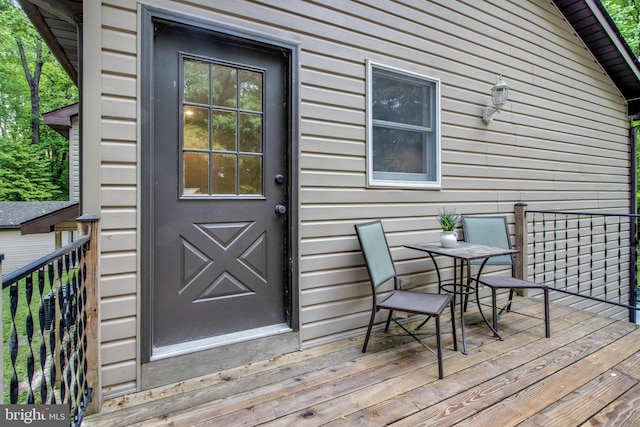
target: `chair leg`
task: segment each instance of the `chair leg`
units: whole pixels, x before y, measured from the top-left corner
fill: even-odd
[[[504,312],[510,312],[513,300],[513,297],[516,291],[512,288],[510,288],[507,302],[500,310],[498,314],[500,316]]]
[[[389,310],[389,314],[387,320],[385,330],[385,332],[388,332],[389,330],[391,319],[392,321],[393,310]]]
[[[438,366],[439,372],[439,379],[443,379],[443,373],[442,350],[441,346],[440,323],[440,316],[435,316],[436,329],[437,349]]]
[[[371,333],[373,325],[375,318],[376,310],[374,309],[373,308],[369,324],[365,338],[362,350],[363,353],[365,353],[367,348],[368,343]]]
[[[415,328],[416,331],[420,329],[429,321],[432,316],[428,315],[423,322]]]
[[[457,337],[455,321],[455,314],[453,300],[452,300],[450,304],[451,320],[452,326],[453,346],[454,351],[457,351]]]
[[[546,338],[550,338],[551,333],[550,330],[550,323],[549,302],[549,292],[548,288],[544,288],[544,308],[545,326],[545,330]]]
[[[492,319],[494,331],[494,337],[500,337],[497,333],[498,327],[498,319],[497,300],[496,289],[492,287],[491,289],[492,293],[492,313],[493,317]]]

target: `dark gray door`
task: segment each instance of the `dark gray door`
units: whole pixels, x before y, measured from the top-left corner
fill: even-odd
[[[150,191],[151,248],[148,302],[151,354],[163,348],[187,347],[196,340],[213,340],[248,331],[281,327],[288,321],[287,234],[287,127],[288,123],[287,58],[279,51],[185,26],[156,22],[154,27],[151,145],[148,156]]]

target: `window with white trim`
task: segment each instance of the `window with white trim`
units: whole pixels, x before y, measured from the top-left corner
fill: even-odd
[[[368,61],[367,66],[368,137],[367,152],[367,167],[368,185],[373,186],[382,186],[412,188],[440,188],[441,179],[440,164],[440,83],[438,79],[378,64]]]

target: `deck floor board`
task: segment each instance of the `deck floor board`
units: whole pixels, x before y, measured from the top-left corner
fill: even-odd
[[[505,341],[496,340],[474,311],[466,314],[468,355],[453,351],[450,330],[444,327],[443,338],[445,379],[438,379],[436,358],[432,353],[396,330],[386,333],[378,331],[373,334],[367,353],[361,353],[362,337],[343,340],[198,378],[110,400],[104,403],[102,413],[84,418],[84,426],[268,426],[385,426],[521,426],[620,425],[634,425],[640,417],[640,329],[635,325],[559,305],[551,305],[552,338],[544,338],[544,325],[540,319],[506,312],[498,324]],[[536,316],[542,313],[542,305],[536,300],[522,298],[517,301],[518,310]],[[425,342],[434,346],[433,324],[427,324]],[[445,317],[441,324],[451,326]]]

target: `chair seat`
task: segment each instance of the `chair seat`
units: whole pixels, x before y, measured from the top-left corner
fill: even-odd
[[[421,314],[439,316],[449,304],[451,300],[451,295],[426,293],[407,291],[395,290],[385,298],[377,303],[377,306],[384,309],[413,312]]]
[[[487,276],[479,278],[479,283],[492,287],[497,288],[503,288],[508,289],[513,288],[528,289],[537,288],[542,289],[546,288],[546,286],[535,282],[527,281],[507,276]]]

